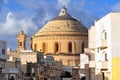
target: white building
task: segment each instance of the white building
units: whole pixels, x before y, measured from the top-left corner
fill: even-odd
[[[80,78],[85,77],[85,69],[86,71],[85,66],[86,65],[90,64],[89,63],[89,59],[88,55],[84,54],[80,54],[80,68],[79,75],[80,73]]]
[[[6,52],[7,44],[5,41],[0,40],[0,80],[2,79],[3,75],[2,76],[3,71],[2,73],[3,69],[7,68],[6,67],[6,62],[8,58],[8,56]]]
[[[0,40],[0,80],[8,80],[14,78],[16,80],[18,80],[18,76],[19,70],[17,67],[16,68],[15,65],[10,64],[13,66],[15,66],[13,67],[12,68],[7,65],[8,61],[7,63],[7,59],[9,58],[7,54],[7,42],[5,41]],[[15,64],[15,63],[14,62],[14,64]]]
[[[93,25],[89,30],[89,49],[90,49],[89,53],[92,53],[90,54],[95,55],[95,70],[96,80],[118,80],[120,79],[119,75],[120,71],[119,63],[120,64],[120,36],[119,37],[120,31],[120,12],[114,12],[110,13],[106,15],[100,19],[95,21],[94,27]]]
[[[5,41],[0,40],[0,67],[1,69],[5,68],[6,64],[5,65],[7,58],[8,60],[8,56],[6,52],[7,44]]]

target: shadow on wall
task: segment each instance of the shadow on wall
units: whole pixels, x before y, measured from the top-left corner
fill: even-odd
[[[110,79],[103,74],[105,73],[101,73],[97,75],[96,76],[96,80],[108,80]]]
[[[86,80],[86,77],[85,76],[80,79],[81,80]]]

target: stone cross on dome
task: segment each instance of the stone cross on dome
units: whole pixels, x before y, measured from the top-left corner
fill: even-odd
[[[59,16],[64,16],[69,15],[67,11],[67,8],[64,6],[61,10],[59,14]]]

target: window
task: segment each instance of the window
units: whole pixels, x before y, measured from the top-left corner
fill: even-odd
[[[5,49],[2,49],[2,54],[5,54]]]
[[[81,46],[82,49],[82,53],[84,53],[84,43],[82,43]]]
[[[107,54],[108,53],[104,52],[102,54],[102,59],[103,61],[107,61]]]
[[[19,46],[22,46],[22,42],[21,43],[20,41]]]
[[[104,39],[107,39],[107,34],[108,33],[104,32]]]
[[[107,39],[107,32],[104,30],[102,34],[103,35],[103,39]]]
[[[44,42],[42,45],[42,50],[44,54],[46,51],[46,44]]]
[[[34,44],[34,49],[36,52],[37,48],[37,44]]]
[[[70,41],[68,44],[68,50],[70,54],[72,51],[72,43]]]
[[[55,45],[54,50],[55,48],[54,52],[57,53],[59,49],[59,46],[57,42],[55,42]]]
[[[99,48],[97,48],[97,52],[99,53]]]
[[[101,80],[105,80],[105,75],[103,71],[102,73],[102,77],[103,79]]]
[[[105,53],[105,59],[107,62],[107,53]]]

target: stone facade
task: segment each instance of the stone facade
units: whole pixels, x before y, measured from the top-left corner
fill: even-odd
[[[24,35],[24,31],[21,31],[20,34],[17,35],[17,51],[19,52],[20,51],[21,53],[22,50],[26,50],[26,39],[27,37],[25,33]]]

